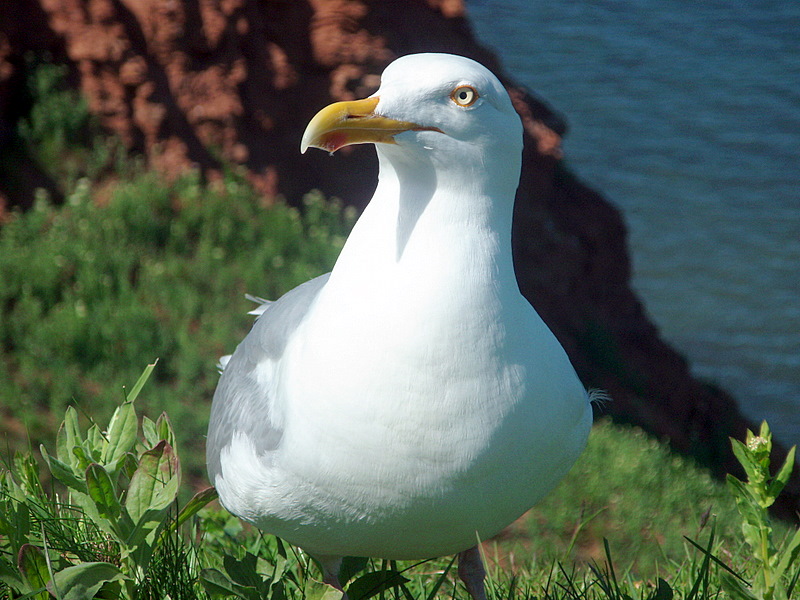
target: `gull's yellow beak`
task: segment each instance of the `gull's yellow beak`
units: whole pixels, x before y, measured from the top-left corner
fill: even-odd
[[[300,148],[302,154],[310,147],[315,147],[332,153],[345,146],[362,143],[395,143],[394,136],[405,131],[440,130],[434,127],[425,127],[412,122],[400,121],[378,115],[374,111],[379,102],[379,97],[371,97],[362,100],[339,102],[329,105],[318,112],[309,123],[304,133]]]

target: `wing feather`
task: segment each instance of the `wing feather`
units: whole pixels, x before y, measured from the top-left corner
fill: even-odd
[[[277,417],[274,394],[274,375],[288,341],[306,316],[311,306],[328,279],[329,274],[325,274],[298,286],[274,302],[265,301],[256,309],[257,319],[250,332],[224,364],[224,369],[213,399],[207,441],[207,461],[210,479],[213,483],[221,470],[220,453],[231,443],[233,436],[239,433],[246,435],[253,441],[260,455],[276,449],[280,444],[283,432],[283,425]]]

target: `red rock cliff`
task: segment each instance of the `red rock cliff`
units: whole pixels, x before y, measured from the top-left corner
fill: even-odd
[[[493,54],[474,39],[461,0],[408,0],[404,2],[353,0],[6,0],[0,7],[0,137],[13,119],[13,91],[23,52],[47,50],[71,63],[92,111],[131,148],[143,152],[153,166],[172,174],[195,164],[210,173],[219,167],[216,156],[247,166],[254,184],[266,195],[283,194],[292,201],[313,187],[361,206],[370,197],[377,169],[371,150],[347,147],[334,162],[320,153],[299,154],[298,145],[304,126],[317,109],[331,101],[366,96],[376,88],[381,70],[396,56],[419,51],[444,51],[473,57],[500,75],[509,88],[525,125],[524,169],[515,211],[514,254],[521,288],[561,340],[586,384],[608,390],[613,399],[603,410],[668,438],[676,449],[694,454],[718,472],[736,468],[726,436],[742,437],[747,424],[729,395],[693,378],[684,359],[663,342],[631,289],[625,226],[617,210],[563,168],[559,143],[565,127],[552,110],[512,83]],[[787,493],[785,510],[800,508],[797,480]],[[35,167],[23,165],[32,180],[36,178]]]

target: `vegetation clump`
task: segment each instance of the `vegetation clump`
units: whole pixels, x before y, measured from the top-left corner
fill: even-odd
[[[46,440],[54,427],[49,415],[60,414],[73,399],[80,399],[81,409],[97,418],[107,418],[115,396],[114,381],[135,379],[138,366],[161,357],[160,367],[145,409],[165,409],[182,424],[177,437],[200,456],[207,415],[198,406],[207,406],[218,377],[215,366],[218,357],[231,352],[253,322],[245,313],[254,307],[244,296],[247,292],[270,298],[331,268],[353,216],[336,203],[326,203],[319,194],[308,194],[302,211],[278,202],[266,208],[242,175],[231,170],[216,184],[204,184],[196,172],[170,182],[154,173],[140,172],[115,184],[101,204],[101,190],[82,179],[61,208],[41,200],[31,212],[14,214],[0,229],[0,406],[6,407],[5,432],[27,429],[36,440]],[[199,465],[192,461],[188,467],[197,475]]]

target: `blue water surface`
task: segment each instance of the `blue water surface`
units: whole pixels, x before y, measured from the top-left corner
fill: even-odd
[[[689,358],[696,374],[731,391],[749,417],[769,420],[777,436],[787,443],[800,443],[800,1],[754,0],[749,2],[670,0],[547,1],[543,0],[467,0],[467,10],[480,40],[498,52],[508,73],[565,115],[571,129],[563,145],[570,168],[622,210],[630,229],[630,244],[634,265],[634,285],[667,340]]]

